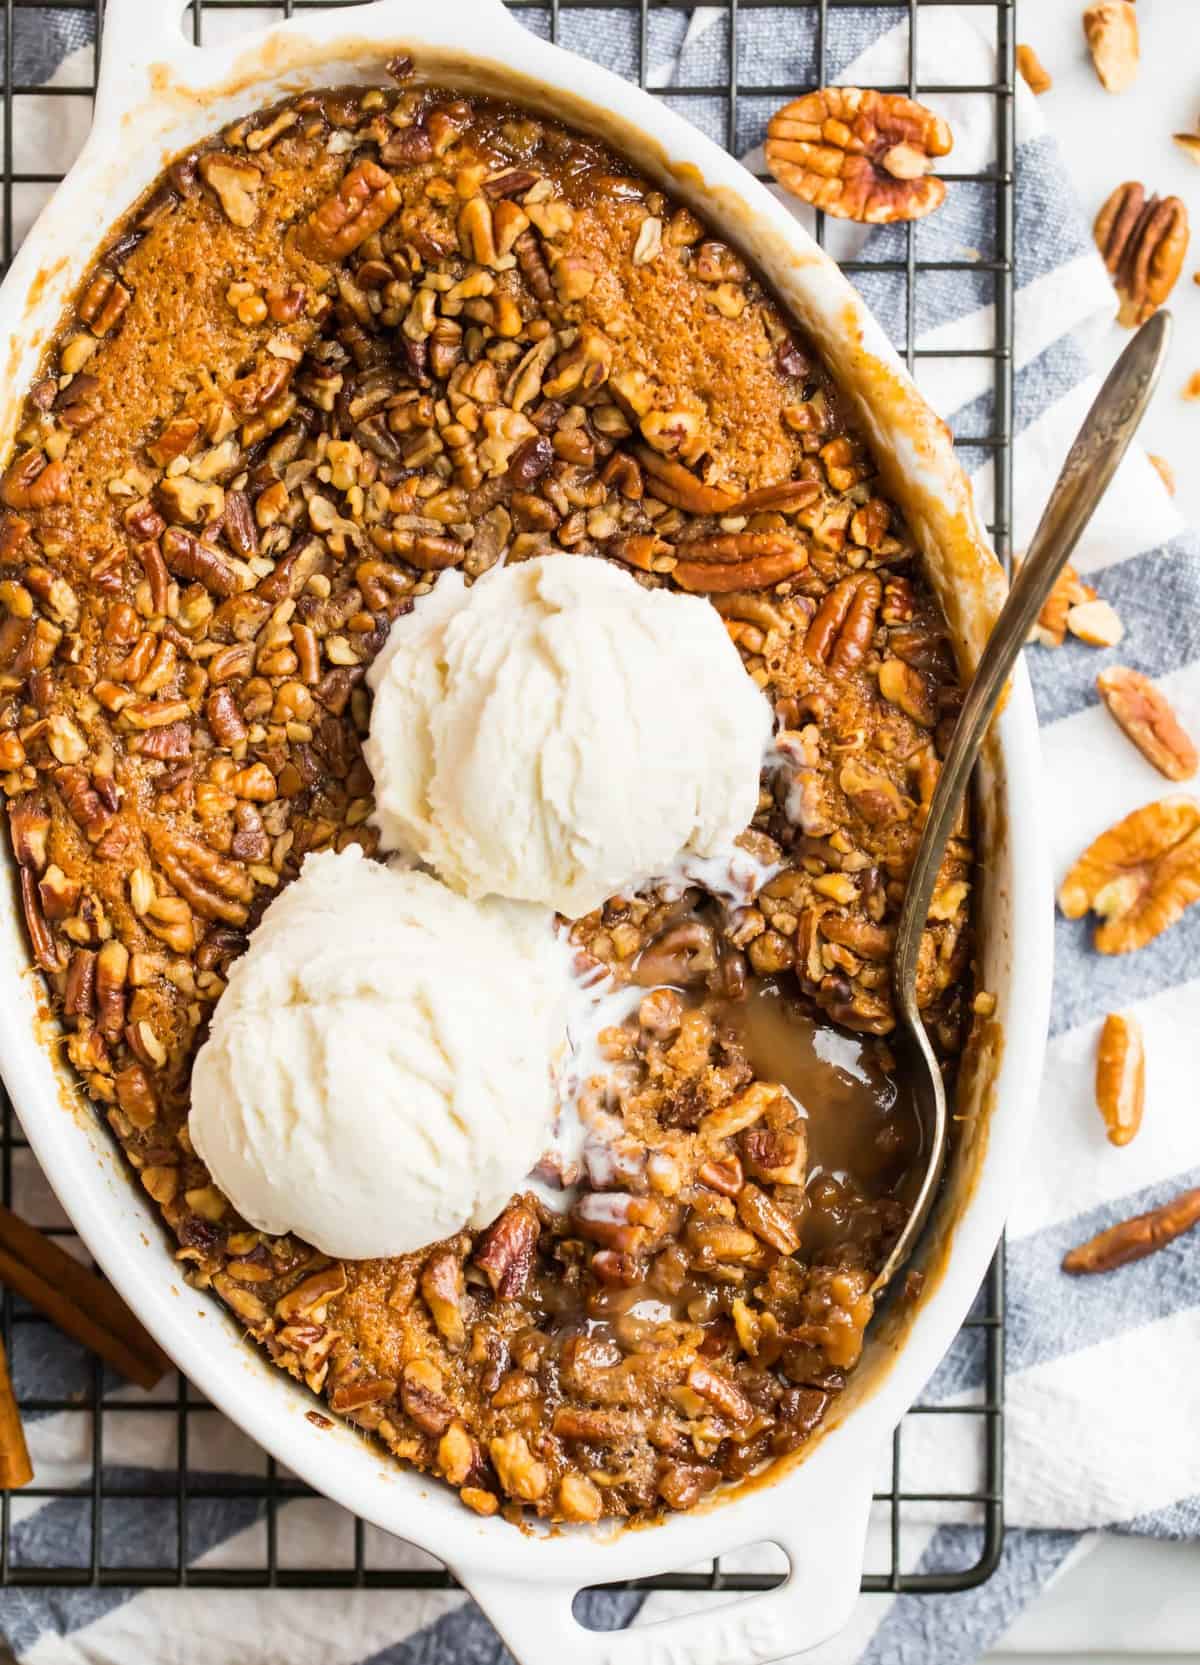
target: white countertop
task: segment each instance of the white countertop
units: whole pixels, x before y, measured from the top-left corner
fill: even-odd
[[[1128,92],[1115,97],[1104,92],[1095,77],[1081,31],[1082,0],[1021,0],[1016,37],[1033,45],[1055,82],[1040,104],[1059,142],[1087,213],[1093,215],[1114,187],[1126,180],[1140,180],[1149,192],[1182,197],[1193,220],[1193,242],[1171,302],[1176,328],[1164,378],[1141,432],[1144,443],[1171,463],[1178,481],[1176,501],[1188,523],[1200,524],[1200,404],[1183,401],[1179,392],[1193,371],[1200,370],[1200,289],[1191,279],[1200,269],[1200,169],[1172,142],[1171,133],[1200,128],[1200,67],[1196,52],[1200,9],[1195,0],[1143,0],[1139,6],[1142,54],[1138,80]],[[1021,1617],[988,1659],[991,1665],[1045,1665],[1073,1656],[1094,1665],[1149,1665],[1153,1661],[1200,1661],[1200,1545],[1111,1537],[1068,1564],[1058,1580]],[[1113,357],[1129,336],[1114,323],[1098,347]]]
[[[1162,455],[1174,468],[1178,481],[1177,504],[1188,523],[1200,525],[1200,402],[1185,402],[1179,393],[1191,374],[1200,369],[1200,288],[1192,279],[1200,269],[1200,169],[1171,138],[1173,131],[1200,132],[1200,77],[1196,55],[1200,11],[1195,0],[1146,0],[1139,6],[1142,53],[1138,79],[1125,94],[1107,95],[1095,77],[1080,26],[1084,0],[1020,0],[1017,38],[1034,46],[1055,83],[1039,103],[1059,143],[1087,213],[1093,217],[1110,192],[1123,181],[1141,181],[1149,194],[1180,196],[1192,219],[1192,242],[1169,306],[1176,321],[1171,353],[1159,390],[1140,434],[1148,450]],[[1128,339],[1128,333],[1114,323],[1101,346],[1111,358]]]

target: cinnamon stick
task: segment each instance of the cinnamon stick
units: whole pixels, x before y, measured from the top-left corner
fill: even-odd
[[[0,1283],[24,1297],[56,1325],[137,1385],[150,1390],[170,1367],[168,1359],[110,1285],[81,1264],[51,1238],[26,1223],[6,1207],[0,1206]]]
[[[3,1347],[0,1343],[0,1490],[16,1489],[25,1485],[33,1478],[33,1470],[28,1451],[23,1428],[12,1387]]]

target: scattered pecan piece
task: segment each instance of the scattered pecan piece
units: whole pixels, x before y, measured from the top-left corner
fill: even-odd
[[[1165,457],[1154,453],[1147,453],[1147,458],[1162,480],[1170,496],[1174,496],[1176,492],[1176,477],[1173,467]]]
[[[1122,954],[1146,945],[1175,922],[1200,896],[1200,801],[1179,795],[1140,807],[1097,838],[1068,872],[1059,890],[1059,905],[1066,918],[1079,918],[1090,910],[1102,916],[1094,940],[1099,953]]]
[[[784,187],[803,200],[836,216],[872,224],[922,218],[937,208],[945,198],[945,184],[930,173],[935,159],[949,154],[953,140],[947,123],[927,108],[898,94],[848,87],[827,87],[789,103],[770,120],[765,151],[769,169]]]
[[[1164,1205],[1116,1224],[1066,1254],[1062,1262],[1063,1270],[1073,1274],[1089,1274],[1110,1271],[1146,1257],[1165,1247],[1200,1222],[1200,1187],[1183,1192]]]
[[[1125,733],[1154,767],[1169,780],[1178,781],[1189,779],[1196,773],[1198,761],[1196,748],[1180,723],[1166,697],[1149,678],[1127,667],[1114,665],[1101,672],[1097,678],[1097,687],[1108,710]]]
[[[1186,207],[1177,196],[1147,198],[1144,186],[1133,180],[1117,187],[1102,206],[1094,224],[1094,238],[1113,280],[1121,303],[1117,321],[1132,328],[1148,319],[1168,298],[1180,274],[1189,242],[1189,222]]]
[[[1200,165],[1200,133],[1176,133],[1172,135],[1175,143],[1191,161]]]
[[[1138,1133],[1143,1118],[1145,1089],[1145,1051],[1141,1027],[1136,1019],[1123,1014],[1111,1013],[1106,1016],[1099,1040],[1095,1081],[1096,1102],[1105,1124],[1109,1141],[1118,1147],[1128,1144]]]
[[[1071,608],[1096,599],[1096,589],[1082,580],[1073,566],[1068,562],[1063,568],[1040,613],[1030,638],[1050,647],[1061,647],[1065,641],[1068,615]]]
[[[1116,646],[1124,637],[1124,626],[1114,608],[1105,600],[1097,598],[1073,605],[1067,612],[1066,621],[1068,630],[1087,645],[1100,648]]]
[[[1039,96],[1050,90],[1053,84],[1052,78],[1042,64],[1035,49],[1029,44],[1021,43],[1016,46],[1016,56],[1017,68],[1032,93]]]
[[[1139,43],[1136,6],[1133,0],[1102,0],[1084,11],[1082,19],[1085,36],[1097,77],[1106,90],[1112,93],[1120,93],[1127,89],[1136,77],[1139,59]]]

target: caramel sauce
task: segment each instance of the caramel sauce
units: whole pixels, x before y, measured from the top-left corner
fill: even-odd
[[[919,1176],[920,1128],[911,1087],[895,1068],[889,1048],[875,1037],[850,1032],[815,1018],[806,1003],[789,996],[776,980],[752,980],[743,1000],[724,1004],[721,1020],[736,1034],[759,1079],[781,1082],[805,1116],[808,1141],[808,1218],[804,1235],[808,1249],[835,1239],[853,1202],[893,1200],[907,1203]]]

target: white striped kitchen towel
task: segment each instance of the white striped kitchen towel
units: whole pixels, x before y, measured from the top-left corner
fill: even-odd
[[[1101,1530],[1200,1538],[1200,1245],[1193,1239],[1105,1279],[1067,1280],[1058,1268],[1065,1247],[1200,1180],[1200,1120],[1191,1098],[1200,1069],[1200,908],[1147,949],[1121,960],[1094,955],[1085,923],[1058,922],[1055,998],[1040,1124],[1010,1222],[1008,1265],[1007,1540],[999,1571],[984,1587],[955,1597],[863,1597],[845,1635],[810,1657],[826,1665],[965,1665],[1002,1637],[1019,1613]],[[149,1665],[499,1665],[504,1650],[478,1611],[457,1592],[160,1592],[0,1590],[0,1630],[19,1659],[49,1665],[144,1661]],[[1200,735],[1200,540],[1183,526],[1143,454],[1124,463],[1078,558],[1129,632],[1118,650],[1030,650],[1045,751],[1044,812],[1057,877],[1099,829],[1164,788],[1096,703],[1095,673],[1117,659],[1155,676]],[[1019,100],[1015,547],[1025,544],[1096,382],[1084,337],[1113,307],[1112,293],[1038,110],[1022,88]],[[673,96],[679,110],[752,162],[778,98],[756,87],[816,83],[815,8],[743,8],[737,18],[738,105],[732,134],[726,99]],[[1146,1125],[1134,1145],[1117,1151],[1102,1138],[1091,1096],[1094,1043],[1104,1013],[1132,1009],[1146,1030],[1149,1071]],[[726,10],[651,9],[645,69],[654,86],[720,86],[731,69]],[[907,80],[907,23],[896,7],[829,7],[825,70],[829,81],[897,83]],[[919,346],[946,350],[992,344],[994,276],[980,269],[923,275],[912,303]],[[978,28],[986,7],[923,7],[917,65],[922,85],[990,83],[997,73],[994,45]],[[114,1488],[170,1473],[176,1461],[175,1418],[121,1417],[137,1391],[112,1383],[105,1420],[104,1475]],[[964,1419],[941,1415],[905,1425],[904,1489],[964,1491],[979,1480],[977,1440]],[[13,1560],[34,1565],[86,1564],[91,1542],[88,1497],[35,1502],[13,1495]],[[261,1567],[266,1533],[260,1505],[233,1497],[191,1503],[187,1528],[195,1566]],[[988,261],[996,254],[991,190],[956,183],[943,209],[916,230],[920,258]],[[107,1563],[172,1565],[177,1523],[169,1487],[161,1500],[104,1503],[102,1555]],[[985,360],[920,359],[919,381],[962,439],[989,434],[993,418],[991,372]],[[20,1326],[14,1336],[12,1370],[22,1395],[84,1397],[91,1367],[72,1345],[43,1326]],[[80,80],[80,14],[15,13],[17,80]],[[279,1509],[279,1560],[295,1570],[353,1558],[351,1519],[319,1499]],[[906,1568],[969,1566],[979,1554],[980,1525],[960,1510],[907,1517],[900,1554]],[[85,1411],[31,1418],[28,1436],[40,1479],[83,1483],[91,1473],[91,1418]],[[563,43],[632,76],[641,68],[636,18],[625,10],[562,9]],[[187,1457],[197,1484],[262,1474],[263,1456],[214,1412],[196,1415]],[[955,129],[954,172],[973,172],[996,161],[989,98],[928,94]],[[74,106],[23,100],[17,146],[65,166],[82,136]],[[925,1398],[945,1406],[978,1402],[983,1377],[980,1344],[964,1335],[935,1374]],[[697,1598],[590,1597],[592,1621],[607,1627],[664,1616]],[[902,344],[908,307],[903,274],[871,273],[857,280],[886,327]],[[836,228],[835,252],[881,259],[904,251],[904,230]],[[55,1223],[57,1207],[27,1156],[16,1163],[16,1203],[40,1223]],[[368,1530],[369,1565],[420,1566],[420,1553]],[[985,519],[993,506],[990,452],[965,445]],[[254,25],[262,14],[225,7],[207,14],[209,35]],[[549,12],[521,10],[522,21],[545,34]],[[876,1565],[888,1565],[881,1522],[870,1549]]]

